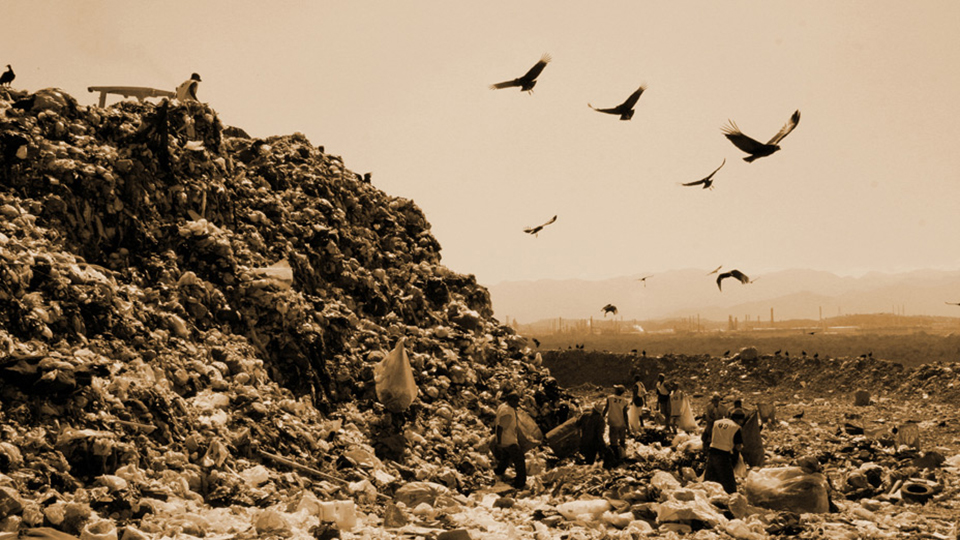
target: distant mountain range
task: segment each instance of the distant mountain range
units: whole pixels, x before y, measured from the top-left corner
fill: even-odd
[[[876,313],[895,313],[903,315],[960,316],[960,307],[945,302],[960,302],[960,271],[921,270],[895,274],[872,272],[859,277],[844,277],[823,271],[795,269],[750,276],[754,281],[744,285],[733,279],[723,280],[723,291],[717,289],[716,274],[708,275],[709,270],[684,269],[659,273],[640,281],[648,273],[596,281],[572,280],[546,280],[505,282],[489,287],[496,317],[502,321],[513,320],[526,324],[546,319],[562,317],[568,319],[604,318],[601,308],[610,302],[619,309],[618,318],[646,320],[699,316],[709,320],[724,321],[730,316],[769,321],[772,307],[775,320],[800,319],[815,319],[840,315]]]

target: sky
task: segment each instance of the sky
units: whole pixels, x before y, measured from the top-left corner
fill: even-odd
[[[483,1],[198,1],[132,2],[31,0],[4,2],[5,28],[0,38],[0,65],[12,64],[19,89],[61,88],[88,106],[98,102],[87,86],[122,85],[173,89],[195,71],[203,77],[197,96],[217,111],[223,124],[241,127],[254,137],[302,133],[358,173],[371,172],[374,185],[391,195],[412,199],[424,211],[440,244],[444,264],[489,286],[506,281],[549,279],[602,279],[686,268],[739,268],[748,274],[800,267],[849,275],[928,268],[960,269],[960,99],[960,1],[717,1],[655,2]],[[766,142],[797,109],[802,120],[775,154],[748,164],[720,130],[731,119],[749,136]],[[516,89],[491,90],[489,85],[523,75],[545,52],[552,56],[531,95]],[[593,111],[587,105],[615,107],[641,84],[646,86],[631,122]],[[678,185],[703,178],[725,161],[711,190]],[[559,218],[535,237],[522,231],[555,215]]]

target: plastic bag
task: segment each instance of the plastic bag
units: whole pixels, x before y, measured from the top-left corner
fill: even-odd
[[[742,454],[745,462],[752,467],[761,467],[765,462],[765,455],[762,438],[758,411],[753,411],[748,416],[741,428],[743,440],[743,447]]]
[[[691,408],[688,398],[684,397],[682,402],[680,418],[678,424],[679,428],[689,433],[694,433],[698,430],[698,426]]]
[[[518,428],[517,432],[518,436],[518,442],[522,451],[526,452],[541,445],[543,441],[543,435],[535,420],[523,410],[518,408],[517,412]]]
[[[418,388],[414,379],[412,369],[404,347],[405,338],[401,337],[394,349],[375,367],[374,374],[377,396],[381,403],[390,411],[396,413],[403,412],[413,403],[418,393]]]
[[[825,513],[829,511],[828,487],[825,477],[820,473],[805,473],[800,467],[778,467],[750,471],[743,488],[750,505],[776,510],[790,511],[798,513]]]
[[[734,467],[734,475],[739,478],[745,478],[747,475],[747,470],[746,465],[743,459],[743,454],[738,454],[737,462]]]

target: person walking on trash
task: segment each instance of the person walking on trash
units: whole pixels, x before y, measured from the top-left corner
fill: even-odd
[[[613,394],[608,396],[606,402],[603,412],[607,419],[608,429],[608,437],[610,445],[615,452],[618,458],[622,458],[625,454],[625,446],[627,426],[627,407],[630,405],[628,399],[624,396],[625,388],[621,385],[615,385]]]
[[[685,398],[685,394],[680,388],[679,383],[673,382],[669,384],[671,391],[669,395],[669,415],[668,426],[673,433],[677,433],[680,425],[680,420],[683,413],[683,407]]]
[[[504,396],[504,401],[499,407],[496,415],[495,438],[495,456],[497,463],[494,471],[497,476],[503,476],[508,466],[513,465],[515,472],[515,477],[513,483],[513,487],[519,490],[525,487],[527,478],[525,458],[525,454],[519,443],[520,429],[517,408],[520,402],[520,396],[516,391],[511,391]]]
[[[670,389],[665,380],[665,375],[660,372],[655,388],[657,396],[658,411],[663,418],[662,420],[663,424],[669,426],[670,408]]]
[[[741,427],[746,419],[746,415],[742,408],[736,408],[731,413],[730,418],[722,418],[714,422],[709,450],[703,480],[716,482],[721,484],[727,493],[734,493],[738,490],[734,470],[739,459],[743,444]]]
[[[722,396],[717,392],[713,393],[704,413],[705,428],[701,435],[701,438],[705,454],[710,447],[711,437],[714,424],[716,421],[727,416],[727,411],[722,402]]]
[[[197,73],[193,73],[190,78],[177,87],[176,92],[176,97],[180,102],[189,100],[198,101],[197,93],[199,82],[201,82],[201,78]]]
[[[640,375],[635,375],[633,384],[631,388],[632,395],[631,398],[631,404],[628,415],[628,426],[630,430],[634,435],[638,435],[640,431],[644,426],[642,411],[646,402],[646,390],[641,380]]]

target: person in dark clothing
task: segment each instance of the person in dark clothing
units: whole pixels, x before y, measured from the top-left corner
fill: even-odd
[[[604,431],[605,423],[602,404],[597,402],[590,411],[581,415],[577,422],[580,432],[580,452],[587,464],[593,464],[598,455],[602,455],[602,452],[605,447],[604,436]]]
[[[660,372],[655,388],[657,396],[658,410],[663,418],[663,425],[669,425],[670,413],[670,397],[671,391],[668,383],[666,383],[664,374]]]
[[[710,445],[704,475],[704,481],[719,482],[727,493],[736,493],[737,485],[734,470],[743,446],[741,427],[746,419],[746,414],[741,408],[732,410],[730,418],[722,418],[714,423]]]

